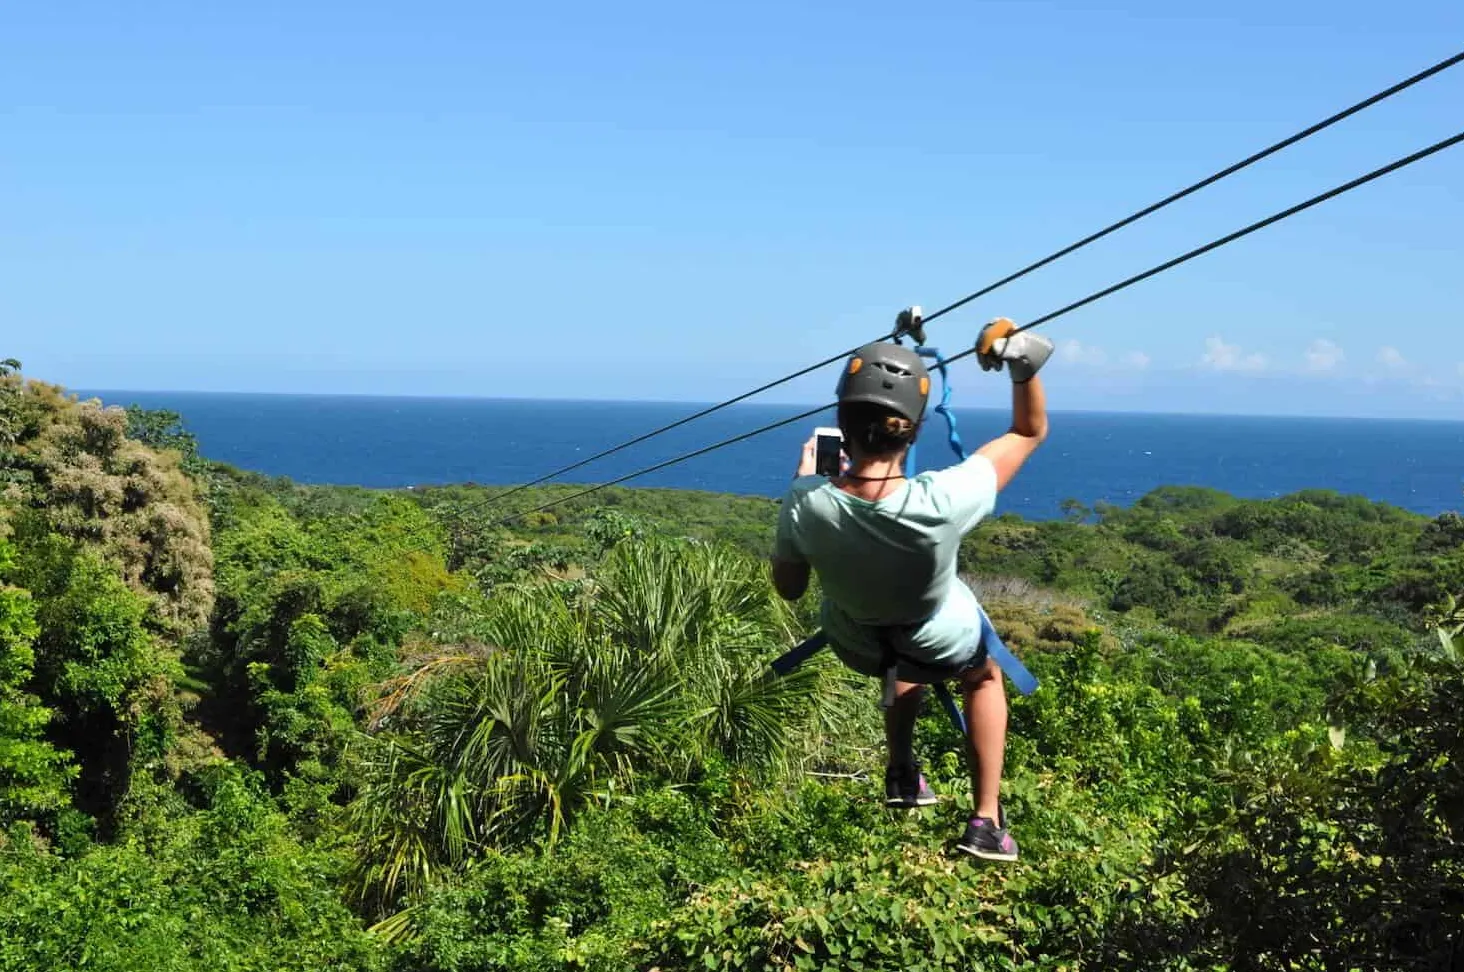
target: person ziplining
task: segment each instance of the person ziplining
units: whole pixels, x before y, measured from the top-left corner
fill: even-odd
[[[898,343],[874,342],[849,357],[837,385],[837,420],[847,460],[846,467],[827,479],[816,472],[816,440],[806,442],[793,482],[782,502],[770,570],[778,594],[791,602],[804,596],[813,572],[822,584],[822,634],[841,662],[861,675],[885,679],[886,804],[911,809],[937,803],[913,752],[913,732],[926,686],[956,679],[963,695],[973,806],[957,849],[985,860],[1015,861],[1020,851],[1006,824],[999,795],[1007,727],[1007,706],[1001,670],[983,633],[989,627],[974,592],[956,574],[961,538],[994,510],[997,497],[1047,436],[1045,392],[1037,373],[1052,353],[1052,343],[999,317],[983,329],[974,349],[984,370],[1007,370],[1013,384],[1011,429],[952,467],[908,476],[905,463],[923,424],[932,379],[919,353]]]

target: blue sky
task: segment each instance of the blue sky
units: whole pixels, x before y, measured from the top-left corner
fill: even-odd
[[[1137,3],[748,3],[448,3],[12,4],[0,24],[0,355],[21,358],[28,374],[78,387],[713,400],[730,396],[883,332],[905,303],[934,308],[1464,47],[1464,3]],[[1464,148],[1458,148],[1056,322],[1046,331],[1060,346],[1048,383],[1055,408],[1464,417]],[[995,314],[1027,319],[1464,128],[1464,66],[931,326],[933,343],[962,350]],[[1000,404],[1005,382],[966,364],[957,374],[962,405]],[[828,370],[770,393],[771,401],[821,401],[834,381]]]

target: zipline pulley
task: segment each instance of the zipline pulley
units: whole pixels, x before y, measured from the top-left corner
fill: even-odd
[[[926,337],[922,312],[918,304],[901,311],[897,316],[895,330],[893,337],[896,344],[903,344],[903,337],[912,337],[917,347],[925,345]]]

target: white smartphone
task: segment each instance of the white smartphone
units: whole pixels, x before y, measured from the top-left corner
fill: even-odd
[[[825,477],[832,477],[841,474],[842,440],[842,432],[836,427],[819,427],[815,429],[816,451],[816,474]]]

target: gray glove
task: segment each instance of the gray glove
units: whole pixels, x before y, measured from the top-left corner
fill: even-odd
[[[998,318],[985,327],[977,342],[978,358],[983,370],[1001,371],[1004,363],[1009,367],[1009,373],[1014,383],[1024,383],[1030,380],[1050,357],[1055,346],[1049,339],[1026,331],[1015,331],[1015,325],[1008,319]]]

